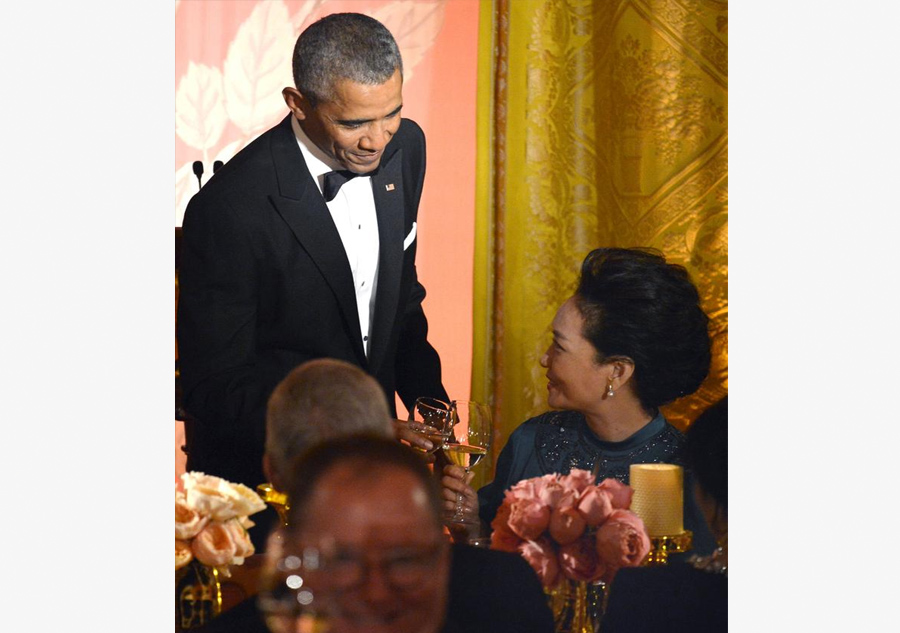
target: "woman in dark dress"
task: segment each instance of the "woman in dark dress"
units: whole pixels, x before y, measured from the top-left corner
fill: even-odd
[[[707,316],[701,308],[699,295],[686,270],[651,249],[602,248],[592,251],[584,260],[577,292],[560,307],[553,322],[553,341],[541,359],[548,381],[548,404],[553,410],[523,422],[512,434],[499,456],[494,480],[477,492],[477,511],[485,530],[490,525],[508,489],[521,480],[553,473],[567,473],[573,468],[595,471],[598,481],[611,477],[628,484],[631,463],[683,463],[684,435],[668,423],[658,407],[695,392],[710,371],[710,342]],[[699,511],[690,498],[690,474],[686,472],[685,527],[694,533],[694,551],[710,553],[715,545]],[[475,519],[474,492],[461,484],[462,469],[444,468],[445,501],[449,503],[457,493],[465,495],[470,518]]]

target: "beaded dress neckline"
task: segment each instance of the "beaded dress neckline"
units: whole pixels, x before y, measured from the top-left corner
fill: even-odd
[[[600,440],[591,430],[582,414],[572,411],[552,411],[542,416],[535,437],[536,456],[544,472],[557,472],[565,475],[574,468],[596,471],[597,481],[607,478],[613,478],[628,484],[630,465],[634,463],[671,463],[682,465],[682,460],[678,456],[684,443],[684,436],[667,422],[660,412],[643,427],[627,439],[617,442]]]

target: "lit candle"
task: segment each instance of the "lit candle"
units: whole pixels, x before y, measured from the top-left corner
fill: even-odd
[[[630,486],[635,490],[630,509],[643,520],[649,536],[673,536],[683,533],[683,470],[680,466],[669,464],[631,464],[630,469]]]

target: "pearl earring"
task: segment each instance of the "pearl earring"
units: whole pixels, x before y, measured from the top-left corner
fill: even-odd
[[[610,379],[608,379],[608,385],[606,395],[608,397],[612,397],[616,394],[615,393],[612,385],[613,381],[610,377]]]

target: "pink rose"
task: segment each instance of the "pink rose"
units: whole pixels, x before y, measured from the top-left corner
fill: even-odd
[[[603,580],[608,583],[612,581],[614,574],[622,567],[634,567],[639,565],[646,556],[650,548],[650,541],[642,520],[635,514],[627,510],[618,509],[613,511],[609,517],[598,529],[596,535],[596,549],[607,568]]]
[[[234,564],[243,564],[243,559],[254,554],[255,549],[250,539],[247,531],[238,519],[231,519],[224,524],[228,529],[235,545]]]
[[[558,507],[566,492],[565,488],[555,475],[551,479],[547,479],[543,484],[539,491],[540,499],[542,503],[552,509]]]
[[[175,541],[175,568],[176,570],[188,564],[193,558],[190,542],[177,539]]]
[[[559,553],[560,566],[563,574],[572,580],[590,582],[598,579],[606,572],[606,566],[597,553],[594,540],[591,536],[587,535],[567,545],[560,546]]]
[[[505,491],[504,496],[504,501],[512,502],[521,498],[527,498],[530,496],[528,492],[531,486],[529,480],[521,480]]]
[[[175,505],[175,535],[176,539],[189,540],[198,534],[209,521],[209,517],[203,516],[188,505],[184,493],[176,492]]]
[[[561,478],[561,483],[566,490],[571,490],[579,494],[583,492],[588,486],[594,485],[594,476],[590,471],[581,469],[572,469],[568,475]]]
[[[608,492],[611,496],[613,509],[629,509],[634,492],[632,488],[624,484],[613,478],[607,478],[597,485],[599,488]]]
[[[536,499],[530,500],[519,500],[511,504],[508,522],[509,528],[520,537],[525,540],[535,540],[546,530],[550,521],[550,509]]]
[[[528,501],[536,500],[539,496],[539,489],[543,486],[543,482],[537,479],[526,479],[518,482],[509,489],[505,494],[505,499]]]
[[[491,523],[492,532],[491,537],[491,548],[498,550],[510,552],[516,552],[518,547],[523,540],[509,528],[510,506],[508,500],[505,500],[501,505],[494,519]]]
[[[243,484],[230,482],[219,477],[210,475],[195,471],[191,471],[181,474],[182,481],[188,505],[204,515],[209,515],[214,521],[225,521],[238,516],[246,516],[266,509],[265,503],[258,494]]]
[[[556,473],[551,472],[544,475],[536,479],[543,481],[543,485],[546,485],[550,483],[558,482],[560,475]]]
[[[589,486],[582,494],[578,501],[577,508],[589,527],[595,527],[607,519],[613,510],[612,496],[608,491],[596,486]]]
[[[560,577],[560,571],[557,553],[552,543],[546,537],[533,541],[526,541],[519,546],[518,551],[521,555],[533,568],[544,587],[552,587],[557,583]]]
[[[230,564],[235,556],[236,546],[230,530],[225,524],[214,521],[206,525],[191,543],[194,556],[202,563],[209,566],[222,566]]]
[[[560,502],[559,506],[553,509],[550,515],[549,530],[551,536],[559,545],[566,545],[573,542],[581,536],[585,530],[586,524],[585,520],[575,507],[576,499],[573,492],[568,492]]]

